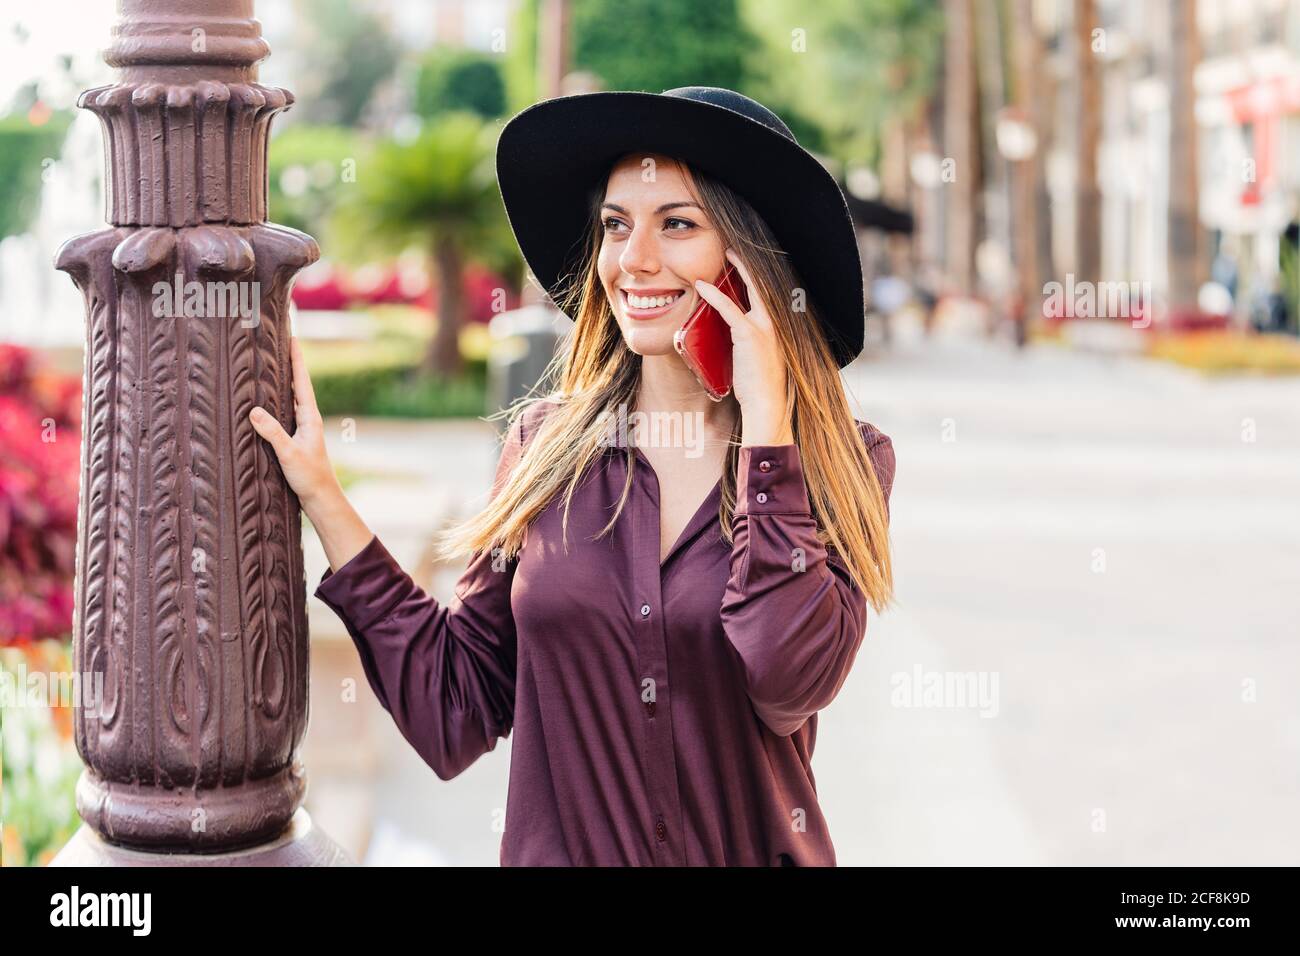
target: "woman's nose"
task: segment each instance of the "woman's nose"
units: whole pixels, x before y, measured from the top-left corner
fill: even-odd
[[[620,266],[624,272],[631,274],[657,272],[659,268],[655,234],[653,230],[644,226],[634,226],[627,240],[620,258]]]

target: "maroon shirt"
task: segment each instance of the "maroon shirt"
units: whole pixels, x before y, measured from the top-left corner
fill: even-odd
[[[431,598],[404,573],[377,538],[335,573],[326,572],[316,594],[342,618],[360,653],[368,682],[405,737],[441,779],[452,779],[514,729],[501,865],[835,865],[835,854],[810,769],[819,711],[831,703],[847,676],[866,631],[866,600],[816,535],[797,445],[741,448],[732,548],[720,537],[720,481],[694,514],[661,567],[658,481],[640,450],[627,506],[607,538],[589,541],[605,524],[626,480],[626,449],[609,447],[573,494],[566,555],[561,548],[561,502],[552,502],[531,525],[517,560],[504,561],[486,552],[474,555],[446,606]],[[498,491],[550,404],[531,405],[507,435],[492,492]],[[896,464],[890,439],[865,422],[858,423],[887,499]]]

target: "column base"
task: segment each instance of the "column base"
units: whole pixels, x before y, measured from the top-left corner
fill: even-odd
[[[130,867],[135,866],[187,867],[191,866],[224,867],[259,866],[288,867],[356,866],[348,854],[315,825],[304,808],[299,808],[291,819],[289,825],[279,837],[262,844],[236,851],[206,854],[150,852],[130,849],[109,843],[84,823],[51,862],[50,866]]]

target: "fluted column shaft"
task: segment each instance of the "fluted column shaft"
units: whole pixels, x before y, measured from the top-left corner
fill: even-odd
[[[79,105],[99,115],[104,131],[109,229],[73,238],[58,252],[57,267],[69,273],[87,300],[87,339],[74,653],[78,673],[103,676],[103,700],[76,714],[76,744],[87,767],[77,789],[78,809],[86,823],[112,844],[168,852],[210,852],[250,846],[281,834],[302,801],[306,785],[296,754],[308,721],[308,648],[299,507],[270,450],[247,421],[257,404],[294,429],[289,356],[288,294],[293,275],[320,255],[314,239],[267,222],[266,156],[270,119],[293,102],[288,92],[256,83],[256,64],[269,53],[248,0],[120,0],[121,16],[105,60],[119,70],[116,84],[83,93]]]

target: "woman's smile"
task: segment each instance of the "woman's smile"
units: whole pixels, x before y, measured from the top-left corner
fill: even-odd
[[[628,317],[635,320],[645,320],[656,319],[673,311],[685,297],[685,289],[647,288],[622,288],[620,292],[623,308]]]

